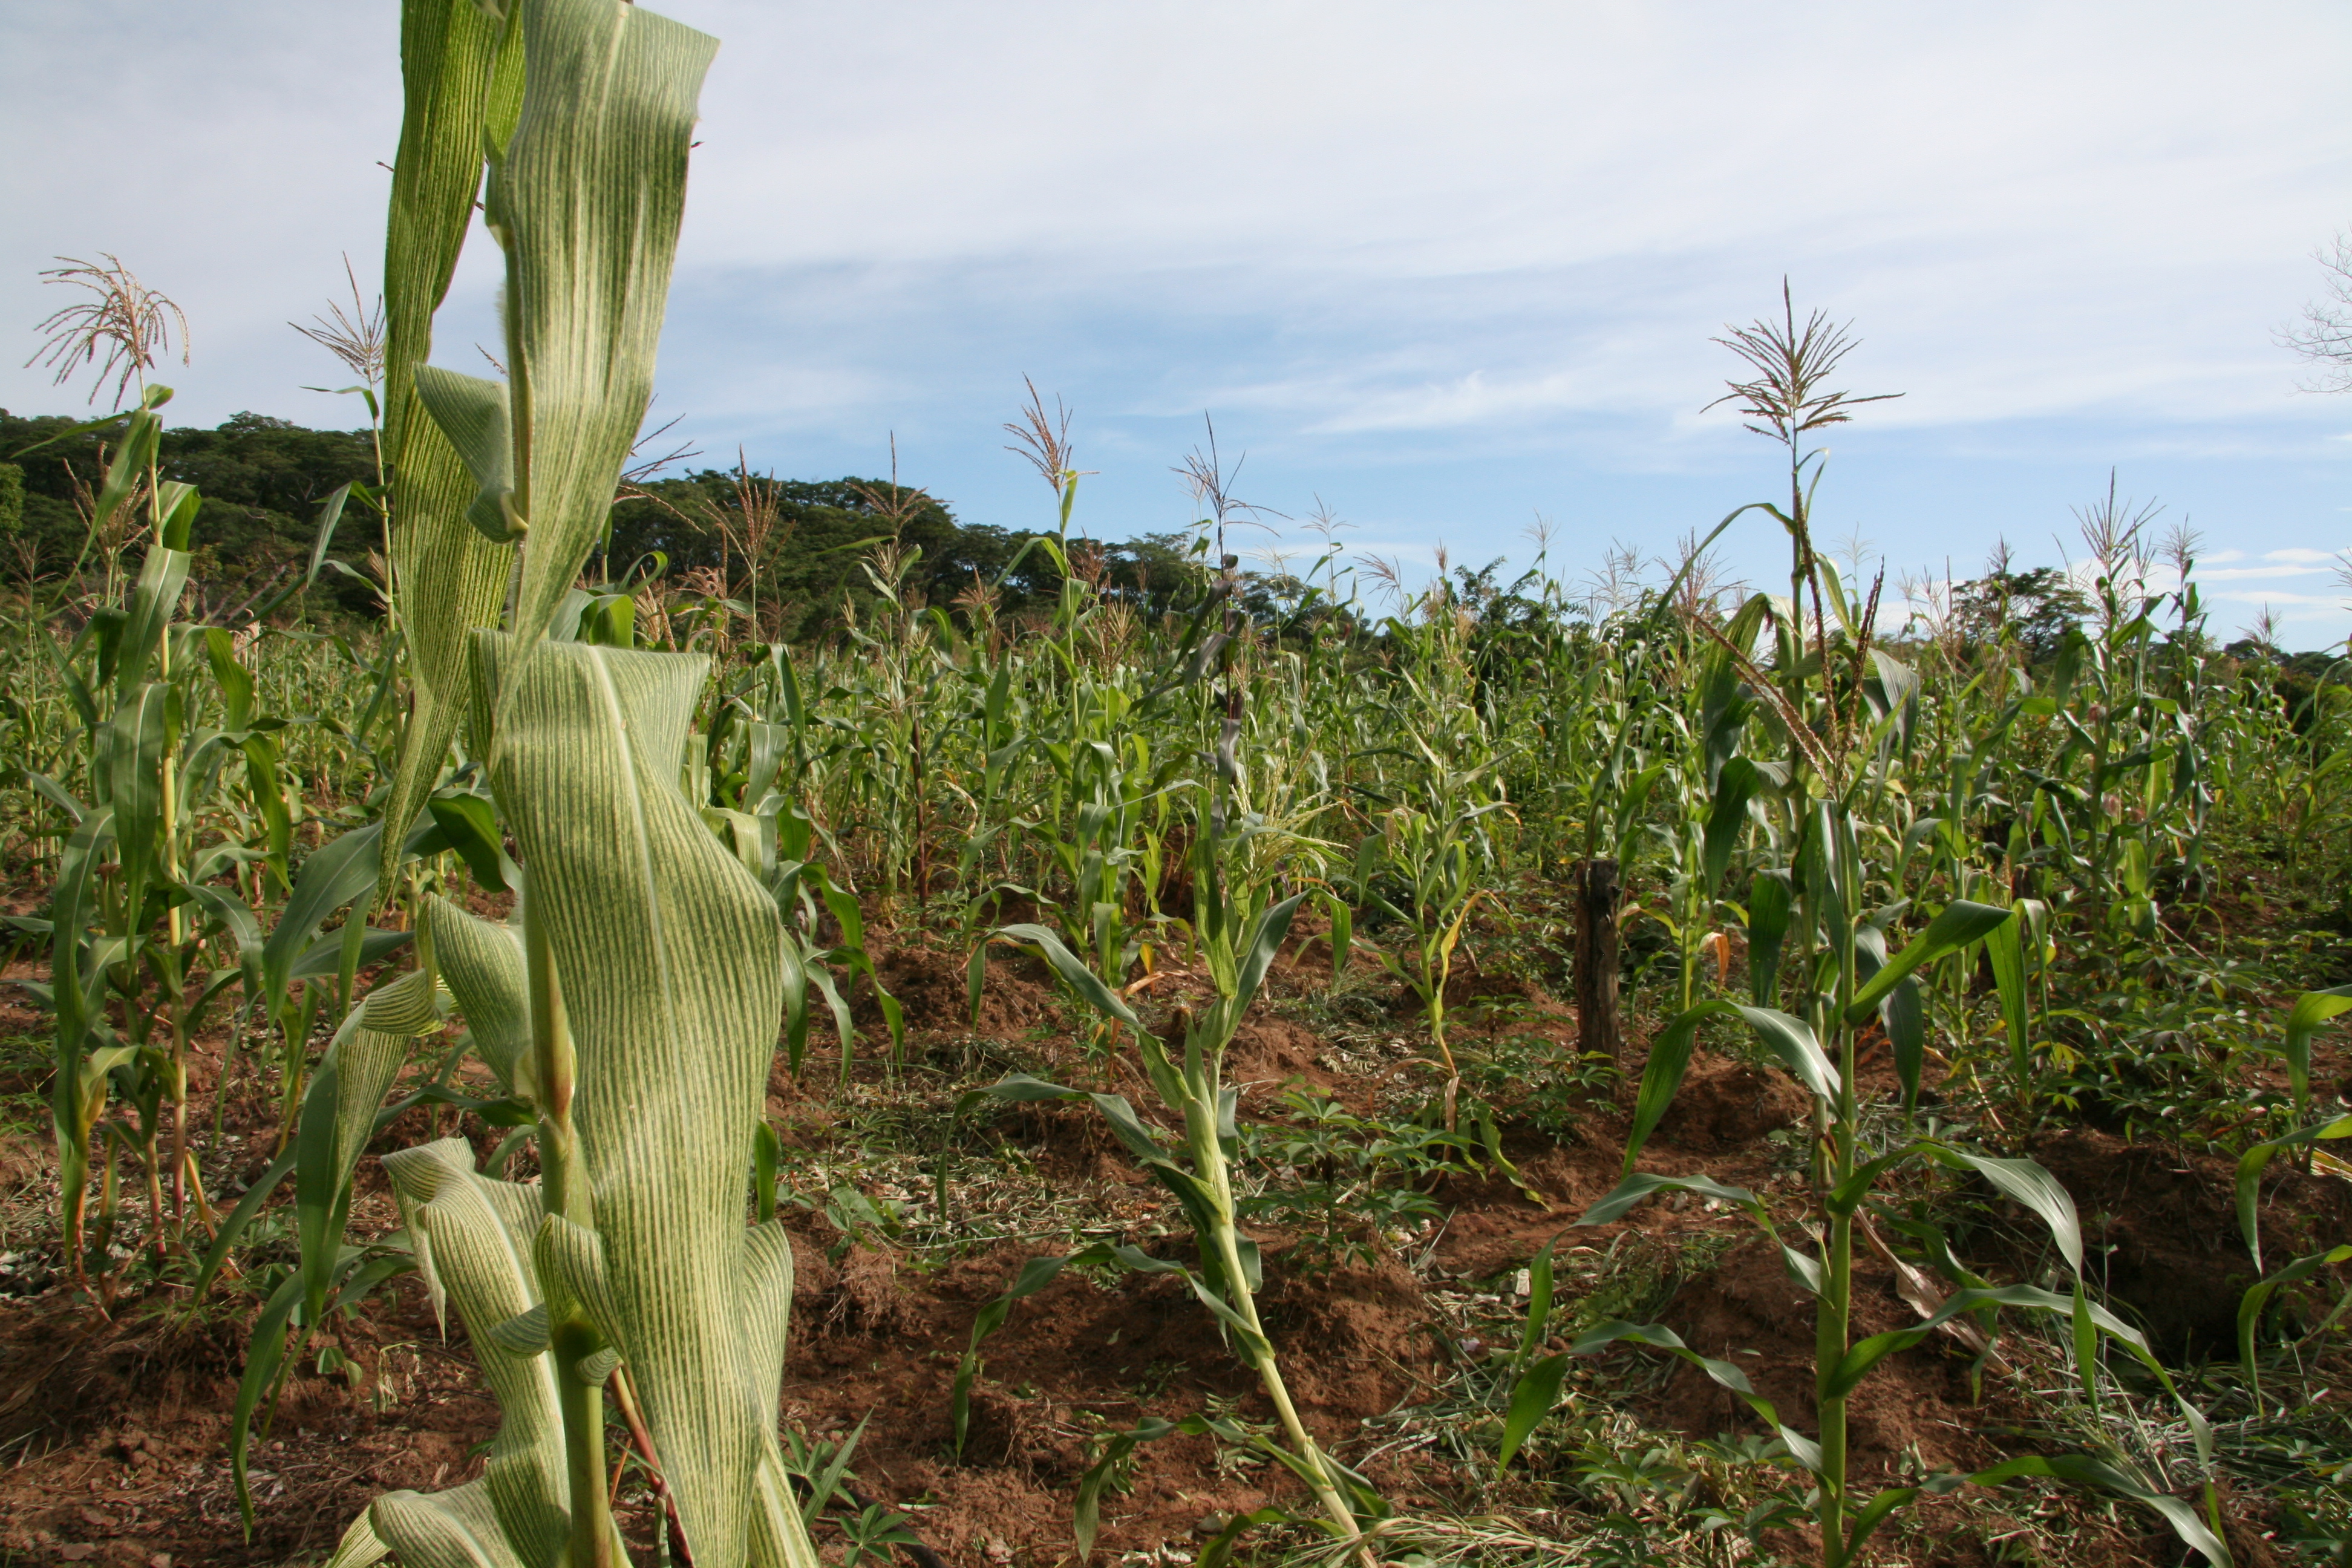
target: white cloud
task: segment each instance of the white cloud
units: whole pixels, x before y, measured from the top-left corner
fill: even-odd
[[[2295,576],[2328,575],[2327,569],[2313,566],[2289,566],[2209,569],[2200,563],[2194,574],[2199,581],[2221,581]]]
[[[1755,7],[1406,0],[1037,0],[1009,9],[938,0],[652,0],[725,42],[709,79],[664,361],[662,401],[722,459],[742,439],[756,465],[878,464],[888,431],[938,492],[978,505],[1030,482],[995,447],[1024,371],[1078,403],[1097,526],[1164,526],[1168,464],[1211,407],[1259,476],[1330,495],[1421,565],[1437,537],[1512,548],[1531,508],[1570,518],[1561,557],[1620,533],[1663,540],[1737,503],[1717,477],[1769,468],[1727,409],[1700,414],[1731,366],[1709,336],[1772,305],[1777,279],[1858,328],[1851,385],[1908,394],[1841,433],[1833,492],[1897,558],[1977,557],[1997,531],[2040,542],[2116,460],[2234,547],[2207,561],[2286,582],[2326,567],[2346,405],[2291,392],[2296,367],[2270,340],[2319,282],[2310,250],[2352,215],[2352,128],[2340,105],[2352,15],[2321,0],[2221,8],[2177,1],[1927,8],[1825,0],[1801,21]],[[370,268],[399,112],[394,4],[158,7],[149,0],[83,0],[69,8],[17,7],[0,61],[0,129],[23,154],[0,163],[0,405],[56,408],[23,329],[53,306],[32,279],[52,253],[113,249],[190,308],[197,353],[174,412],[208,423],[243,406],[328,422],[348,406],[295,391],[328,368],[290,330],[339,284],[341,250]],[[440,339],[452,363],[482,338],[493,268],[469,253]],[[1857,489],[1874,451],[1914,465]]]
[[[2345,601],[2343,595],[2320,595],[2282,591],[2256,592],[2239,590],[2221,590],[2204,596],[2213,599],[2242,604],[2317,606],[2341,611]]]
[[[895,268],[899,287],[929,289],[940,269],[1001,262],[1038,289],[1106,292],[1134,310],[1171,297],[1355,336],[1360,357],[1319,342],[1300,418],[1316,430],[1448,429],[1604,405],[1686,413],[1721,368],[1705,333],[1755,311],[1779,271],[1864,324],[1871,349],[1856,374],[1913,394],[1876,416],[1898,426],[2113,407],[2168,417],[2289,408],[2290,371],[2267,339],[2313,284],[2306,251],[2337,221],[2352,142],[2336,85],[2352,18],[2313,0],[2259,8],[1995,4],[1941,13],[1848,2],[1813,7],[1801,28],[1767,11],[1647,6],[1158,0],[1114,8],[1055,0],[1021,6],[672,0],[670,11],[726,41],[709,86],[680,279],[755,293],[812,268]],[[12,160],[5,193],[26,222],[0,251],[0,319],[37,316],[26,263],[49,251],[111,246],[196,303],[206,378],[232,356],[307,363],[280,322],[326,289],[338,249],[370,255],[396,106],[388,3],[363,11],[265,5],[187,17],[110,0],[16,19],[1,111],[49,156]],[[739,350],[790,342],[788,323],[735,322]],[[0,378],[0,395],[26,402],[24,377]]]

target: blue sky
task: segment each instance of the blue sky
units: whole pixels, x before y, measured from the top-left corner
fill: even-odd
[[[2308,395],[2273,335],[2322,285],[2312,251],[2352,219],[2351,15],[2329,4],[1760,7],[1694,4],[961,4],[669,0],[668,13],[719,36],[665,344],[658,407],[709,455],[800,478],[884,471],[895,432],[902,472],[981,522],[1043,524],[1050,498],[1003,437],[1028,376],[1074,408],[1085,528],[1110,539],[1188,521],[1174,465],[1213,417],[1244,497],[1298,517],[1322,504],[1349,521],[1349,547],[1415,563],[1528,559],[1538,514],[1557,527],[1552,560],[1572,576],[1621,540],[1652,554],[1773,487],[1774,452],[1709,403],[1734,363],[1709,338],[1776,305],[1780,279],[1855,330],[1854,390],[1906,393],[1837,432],[1821,507],[1825,536],[1857,533],[1890,571],[1975,572],[1997,536],[2036,564],[2080,552],[2069,510],[2117,482],[2203,533],[2206,586],[2226,631],[2270,605],[2296,647],[2352,633],[2327,558],[2352,542],[2352,399]],[[0,404],[18,411],[78,405],[20,363],[51,300],[35,279],[52,255],[114,251],[188,309],[195,341],[174,413],[210,423],[243,407],[320,424],[349,416],[322,354],[291,332],[340,285],[342,251],[372,274],[398,110],[394,5],[163,6],[148,0],[87,0],[69,7],[10,7],[0,64],[1,225]],[[478,246],[441,324],[438,359],[463,367],[488,330],[493,269]],[[1728,564],[1762,578],[1785,556],[1770,527],[1739,527]]]

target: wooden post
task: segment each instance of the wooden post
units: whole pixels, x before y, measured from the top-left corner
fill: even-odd
[[[1607,858],[1579,861],[1576,870],[1575,985],[1580,1053],[1603,1053],[1611,1061],[1622,1063],[1622,1047],[1619,1003],[1621,954],[1618,920],[1622,891],[1617,861]]]

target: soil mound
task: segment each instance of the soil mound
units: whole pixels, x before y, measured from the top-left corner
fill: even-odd
[[[912,944],[890,949],[878,959],[877,968],[884,987],[900,1005],[907,1028],[1003,1037],[1014,1035],[1048,1018],[1052,992],[1033,959],[1002,951],[992,952],[987,964],[977,1026],[973,1021],[968,996],[968,953]],[[861,984],[853,1013],[862,1025],[880,1027],[882,1017],[868,987]]]
[[[1808,1098],[1798,1086],[1776,1071],[1701,1051],[1695,1054],[1675,1100],[1659,1125],[1657,1137],[1673,1147],[1697,1153],[1742,1148],[1805,1116]]]
[[[2075,1199],[2095,1274],[2118,1310],[2145,1328],[2158,1353],[2169,1359],[2234,1356],[2236,1311],[2243,1292],[2259,1276],[2240,1232],[2234,1204],[2235,1163],[2222,1156],[2194,1153],[2169,1143],[2135,1142],[2095,1130],[2074,1129],[2038,1138],[2030,1152]],[[2272,1268],[2352,1235],[2352,1183],[2295,1172],[2287,1159],[2279,1157],[2262,1179],[2260,1217],[2265,1266]]]
[[[1738,1366],[1789,1425],[1807,1433],[1817,1428],[1814,1396],[1815,1303],[1789,1276],[1776,1250],[1760,1237],[1740,1245],[1710,1271],[1685,1283],[1662,1317],[1695,1351]],[[1971,1402],[1965,1358],[1947,1352],[1953,1342],[1938,1337],[1883,1361],[1850,1399],[1850,1448],[1859,1475],[1890,1477],[1909,1447],[1934,1467],[1964,1469],[1992,1463],[1998,1455],[1978,1434],[1987,1413]],[[1653,1413],[1662,1424],[1696,1437],[1758,1433],[1761,1423],[1742,1399],[1687,1363],[1677,1361]],[[1856,1258],[1853,1338],[1914,1325],[1918,1317],[1895,1296],[1892,1273],[1866,1255]]]

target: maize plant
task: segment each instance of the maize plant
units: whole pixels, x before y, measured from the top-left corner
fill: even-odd
[[[1791,1279],[1815,1299],[1817,1437],[1790,1427],[1736,1365],[1700,1355],[1666,1327],[1608,1322],[1524,1374],[1536,1406],[1547,1406],[1571,1353],[1591,1353],[1628,1340],[1676,1353],[1746,1400],[1814,1479],[1822,1568],[1847,1568],[1882,1521],[1922,1495],[1920,1487],[1890,1487],[1858,1503],[1848,1491],[1847,1403],[1877,1363],[1953,1319],[2005,1306],[2057,1313],[2071,1320],[2075,1361],[2086,1396],[2096,1403],[2095,1350],[2104,1335],[2144,1362],[2183,1413],[2207,1474],[2203,1515],[2133,1472],[2120,1454],[2011,1460],[1936,1488],[2041,1474],[2103,1485],[2158,1509],[2187,1542],[2219,1564],[2228,1561],[2211,1477],[2212,1435],[2137,1331],[2089,1300],[2079,1221],[2065,1190],[2032,1161],[1987,1156],[1933,1137],[1909,1139],[1874,1155],[1864,1147],[1856,1076],[1859,1030],[1874,1023],[1891,1042],[1906,1108],[1916,1100],[1926,1028],[1918,971],[1993,939],[2004,1011],[2020,1040],[2030,1024],[2016,938],[2019,912],[1956,898],[1891,957],[1887,937],[1909,900],[1875,904],[1861,819],[1908,721],[1909,670],[1882,655],[1874,683],[1863,680],[1875,605],[1853,606],[1833,573],[1812,554],[1803,519],[1812,491],[1803,478],[1819,456],[1802,449],[1802,433],[1838,416],[1839,399],[1805,384],[1819,369],[1791,324],[1787,335],[1759,340],[1780,352],[1772,384],[1736,389],[1791,452],[1792,608],[1809,595],[1815,609],[1809,647],[1801,611],[1781,615],[1775,680],[1725,631],[1714,633],[1732,671],[1775,717],[1792,755],[1779,796],[1793,825],[1784,874],[1791,896],[1771,945],[1795,935],[1796,1015],[1759,1003],[1713,1000],[1682,1011],[1656,1034],[1634,1107],[1621,1184],[1578,1222],[1604,1224],[1660,1191],[1695,1192],[1747,1212],[1779,1248]],[[1853,1248],[1857,1228],[1869,1231],[1868,1198],[1879,1178],[1904,1165],[1930,1163],[1974,1173],[2042,1218],[2074,1277],[2072,1299],[2032,1287],[1971,1284],[1943,1301],[1919,1326],[1853,1341]],[[1678,1091],[1700,1026],[1717,1016],[1738,1017],[1807,1092],[1812,1108],[1817,1251],[1790,1247],[1757,1195],[1706,1177],[1640,1173],[1636,1160]],[[1843,636],[1834,645],[1823,604],[1833,607]],[[1719,768],[1726,777],[1746,759],[1731,756]],[[1750,763],[1748,792],[1767,777]],[[1709,862],[1730,857],[1719,841]]]
[[[999,929],[992,936],[1035,951],[1106,1023],[1126,1031],[1164,1111],[1181,1121],[1181,1142],[1172,1149],[1122,1095],[1084,1092],[1019,1074],[971,1097],[1003,1102],[1086,1098],[1097,1107],[1123,1147],[1176,1198],[1192,1226],[1200,1262],[1197,1274],[1128,1248],[1114,1249],[1110,1258],[1139,1271],[1180,1271],[1265,1389],[1284,1435],[1283,1446],[1223,1431],[1229,1440],[1249,1441],[1296,1474],[1314,1495],[1326,1528],[1349,1540],[1384,1509],[1369,1487],[1318,1444],[1298,1415],[1255,1300],[1264,1279],[1258,1247],[1237,1226],[1233,1175],[1237,1091],[1223,1080],[1223,1057],[1261,987],[1305,892],[1276,900],[1266,880],[1247,877],[1237,842],[1250,828],[1223,831],[1206,808],[1195,819],[1193,949],[1212,997],[1198,1012],[1187,1005],[1174,1009],[1174,1038],[1165,1042],[1144,1024],[1129,997],[1155,976],[1122,989],[1098,973],[1046,927],[1024,923]],[[1139,1442],[1182,1430],[1218,1430],[1157,1421],[1116,1437],[1079,1488],[1078,1531],[1082,1550],[1092,1545],[1101,1489],[1112,1466]]]
[[[53,1123],[58,1154],[64,1247],[78,1281],[94,1258],[104,1272],[117,1207],[117,1152],[127,1151],[143,1172],[152,1248],[186,1245],[191,1215],[208,1229],[214,1222],[192,1151],[187,1112],[189,1046],[209,1010],[235,985],[249,1008],[273,976],[280,983],[320,962],[305,931],[262,942],[257,907],[286,881],[294,824],[277,736],[285,721],[257,714],[256,685],[227,630],[178,622],[193,559],[188,546],[200,497],[156,470],[161,416],[170,389],[150,385],[126,420],[103,486],[89,504],[90,532],[132,532],[122,517],[139,516],[148,549],[126,600],[102,604],[54,667],[79,724],[64,779],[28,767],[26,781],[68,822],[50,915],[51,981],[32,993],[56,1014]],[[98,1236],[84,1245],[94,1140],[105,1138]],[[324,508],[320,537],[331,537],[349,487]],[[127,1122],[107,1116],[117,1098],[131,1113]]]
[[[782,920],[771,892],[714,836],[681,784],[709,667],[702,656],[620,649],[550,632],[590,554],[645,406],[679,217],[695,100],[714,40],[637,7],[595,0],[520,0],[503,8],[412,0],[403,16],[408,99],[387,255],[395,345],[387,373],[399,593],[412,637],[413,692],[387,821],[402,825],[422,805],[460,722],[469,723],[497,809],[517,848],[518,908],[506,930],[484,930],[434,904],[423,917],[440,941],[380,1021],[373,993],[347,1044],[394,1038],[431,1016],[443,964],[480,1047],[529,1106],[541,1176],[535,1187],[484,1178],[458,1143],[405,1151],[387,1160],[420,1271],[467,1321],[505,1417],[484,1478],[445,1493],[380,1498],[344,1536],[339,1563],[610,1564],[625,1558],[606,1495],[604,1397],[614,1393],[661,1481],[679,1542],[698,1564],[814,1563],[774,1430],[791,1285],[791,1250],[775,1224],[746,1225],[745,1183],[784,997]],[[487,154],[488,226],[505,254],[506,383],[488,382],[425,365],[431,310],[446,286]],[[373,1118],[386,1079],[336,1058],[336,1126]],[[386,887],[403,868],[406,837],[387,833],[380,856]]]

